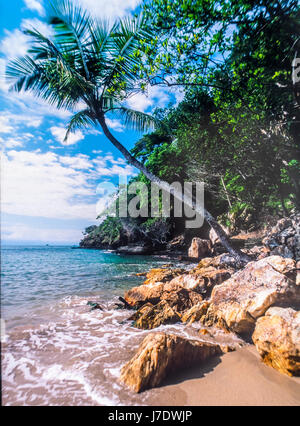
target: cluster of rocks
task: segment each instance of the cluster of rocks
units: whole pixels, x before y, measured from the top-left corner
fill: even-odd
[[[128,306],[136,310],[128,319],[134,327],[145,329],[153,329],[162,325],[178,323],[190,324],[197,321],[202,328],[202,332],[214,333],[216,329],[234,333],[246,340],[252,339],[264,362],[282,372],[291,375],[300,375],[300,317],[297,311],[300,305],[300,282],[295,259],[274,255],[248,263],[243,270],[234,270],[234,260],[226,254],[217,256],[204,258],[191,270],[163,268],[150,270],[147,274],[144,283],[127,291],[124,297]],[[166,333],[156,332],[147,335],[133,358],[122,368],[121,381],[137,392],[159,385],[168,374],[175,369],[203,362],[207,357],[223,353],[234,348],[225,347],[200,339],[190,339]]]
[[[291,258],[300,261],[300,213],[295,213],[288,218],[284,218],[278,221],[277,223],[265,237],[262,242],[266,250],[264,251],[269,255],[278,255],[282,256],[286,258]]]

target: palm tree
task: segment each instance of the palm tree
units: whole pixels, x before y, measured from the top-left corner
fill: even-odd
[[[31,39],[31,47],[26,56],[10,61],[7,67],[6,76],[12,83],[11,89],[19,92],[23,90],[32,92],[52,105],[74,111],[80,104],[85,107],[73,115],[67,127],[66,136],[80,128],[100,125],[107,138],[123,155],[130,164],[138,169],[151,181],[157,184],[160,188],[172,193],[177,198],[191,207],[196,206],[180,192],[175,192],[168,183],[161,180],[151,172],[140,162],[116,139],[107,126],[106,117],[107,113],[119,114],[125,120],[125,124],[141,131],[156,124],[154,118],[147,114],[124,107],[124,100],[141,90],[139,72],[139,50],[142,44],[151,43],[152,36],[145,18],[142,14],[132,19],[123,19],[112,25],[107,22],[94,19],[83,9],[75,5],[69,0],[56,0],[51,5],[48,15],[48,22],[53,30],[53,36],[47,37],[35,29],[28,29],[24,31]],[[216,232],[225,248],[242,263],[249,260],[243,253],[232,247],[221,227],[209,212],[204,210],[204,218]]]

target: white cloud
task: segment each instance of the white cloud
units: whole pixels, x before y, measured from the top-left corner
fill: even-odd
[[[153,106],[154,102],[155,101],[145,94],[143,93],[139,93],[127,99],[126,103],[128,107],[138,111],[145,112],[148,108]]]
[[[89,197],[94,195],[94,185],[89,181],[90,176],[71,166],[62,163],[58,155],[50,152],[44,153],[37,151],[32,152],[24,151],[16,151],[12,150],[2,155],[2,186],[3,190],[2,203],[2,211],[8,213],[29,216],[40,216],[50,218],[81,218],[91,220],[95,217],[95,206],[86,202],[84,197]]]
[[[77,0],[82,6],[90,11],[92,15],[101,18],[108,18],[115,19],[127,15],[135,9],[141,2],[141,0],[108,0],[110,1],[104,0]]]
[[[63,219],[81,219],[93,221],[96,217],[96,203],[100,197],[96,195],[97,182],[103,177],[109,177],[117,175],[131,175],[135,173],[132,167],[123,163],[113,165],[111,154],[92,160],[87,156],[82,154],[73,157],[67,156],[60,156],[52,152],[43,153],[39,150],[35,151],[21,151],[11,150],[2,155],[2,209],[3,213],[27,216]]]
[[[9,149],[17,147],[21,147],[23,145],[23,141],[21,139],[17,138],[13,138],[7,137],[9,138],[3,137],[5,138],[0,137],[0,143],[1,149]]]
[[[106,122],[108,126],[109,127],[115,131],[118,132],[123,132],[125,129],[124,125],[118,119],[114,119],[106,118]]]
[[[2,149],[8,149],[21,146],[25,143],[37,137],[31,133],[24,131],[24,126],[36,129],[41,125],[42,121],[42,117],[36,117],[24,114],[14,114],[6,110],[0,116],[0,134],[4,135],[0,139],[0,144]]]
[[[26,225],[22,223],[18,223],[14,224],[4,224],[4,229],[1,230],[2,238],[4,240],[13,242],[14,241],[27,241],[52,242],[62,243],[65,242],[77,242],[82,238],[82,234],[81,230],[77,229],[65,229],[45,228],[34,226]]]
[[[13,127],[10,125],[9,118],[6,116],[0,116],[0,133],[11,133],[13,131]]]
[[[45,22],[42,21],[36,18],[26,18],[21,21],[21,28],[22,30],[27,29],[34,29],[38,31],[43,35],[49,38],[53,35],[53,31],[52,27]],[[29,39],[30,40],[29,36],[25,36]]]
[[[50,128],[50,130],[55,139],[63,145],[67,146],[72,145],[85,138],[81,131],[77,131],[73,133],[69,134],[68,138],[66,141],[64,140],[66,133],[66,129],[63,127],[60,127],[54,126]]]
[[[5,35],[0,44],[0,51],[5,55],[7,59],[9,59],[25,55],[28,49],[28,37],[22,32],[18,29],[12,30],[14,31],[9,31],[5,29],[4,31]]]
[[[25,3],[27,8],[34,11],[38,12],[39,15],[43,16],[45,13],[42,3],[42,1],[36,0],[24,0]]]
[[[81,154],[78,155],[74,157],[68,156],[61,156],[60,155],[59,160],[62,164],[73,167],[75,169],[82,169],[82,170],[86,169],[90,169],[92,166],[88,156]]]
[[[171,90],[167,88],[160,86],[149,86],[145,93],[139,93],[134,95],[127,99],[126,103],[128,107],[139,111],[144,112],[147,110],[151,110],[157,107],[161,108],[166,107],[171,100],[172,100],[171,95]]]
[[[42,124],[43,118],[40,116],[35,115],[37,116],[22,113],[16,114],[13,113],[8,110],[6,110],[2,112],[0,116],[0,132],[7,133],[2,130],[3,129],[3,125],[5,129],[5,122],[9,129],[9,133],[10,132],[18,126],[20,125],[28,127],[38,128]],[[10,125],[12,124],[13,126]]]

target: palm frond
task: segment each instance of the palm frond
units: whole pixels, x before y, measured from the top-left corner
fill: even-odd
[[[81,111],[80,111],[73,115],[73,116],[69,122],[67,128],[66,134],[64,140],[66,142],[70,133],[74,133],[76,130],[96,125],[97,124],[97,120],[89,109],[85,109]]]
[[[139,66],[139,59],[137,53],[139,47],[142,39],[144,43],[148,43],[151,39],[151,34],[149,33],[148,26],[146,19],[143,15],[141,15],[133,19],[125,18],[119,21],[114,33],[112,33],[111,59],[111,65],[107,67],[107,74],[104,80],[104,91],[111,88],[122,87],[127,88],[127,85],[138,79],[138,75],[137,71]]]
[[[138,131],[145,132],[145,131],[153,129],[159,125],[159,120],[149,114],[134,110],[129,108],[124,107],[114,108],[114,113],[120,116],[123,120],[125,125],[133,130]]]
[[[78,62],[79,62],[84,70],[86,78],[89,79],[90,77],[88,66],[87,64],[88,60],[87,44],[89,43],[89,34],[88,30],[92,23],[92,19],[88,12],[76,4],[69,0],[55,0],[51,2],[49,24],[53,26],[55,31],[55,39],[59,45],[63,48],[76,53]]]
[[[57,46],[54,42],[45,36],[35,29],[25,29],[24,33],[32,38],[32,45],[28,52],[33,56],[35,61],[55,61],[59,60],[61,64],[64,68],[66,72],[71,74],[78,79],[79,86],[81,86],[83,90],[92,89],[91,83],[87,81],[87,79],[78,72],[76,68],[76,61],[74,53],[73,53],[68,50],[63,50],[62,46]]]

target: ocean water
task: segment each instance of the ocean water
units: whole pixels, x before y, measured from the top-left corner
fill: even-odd
[[[152,390],[137,396],[118,382],[121,367],[134,355],[136,349],[148,331],[134,329],[129,322],[124,321],[132,314],[128,310],[117,310],[115,304],[128,288],[142,283],[144,278],[135,276],[137,272],[147,271],[152,267],[159,266],[169,262],[169,258],[145,256],[122,256],[107,251],[76,249],[69,247],[6,247],[1,250],[1,317],[5,327],[2,339],[2,405],[137,405],[158,403]],[[93,310],[87,305],[87,301],[95,301],[101,304],[104,310]]]
[[[43,319],[47,309],[46,309],[67,298],[76,296],[93,298],[105,302],[109,302],[115,297],[123,295],[124,291],[134,285],[138,285],[143,281],[143,277],[135,277],[136,272],[148,271],[152,267],[166,263],[168,258],[144,256],[123,256],[107,251],[79,249],[72,249],[71,247],[53,246],[12,247],[8,246],[2,248],[1,289],[1,305],[2,311],[1,315],[6,321],[8,328],[15,325],[23,325],[25,317],[34,322]]]
[[[2,405],[51,405],[66,406],[103,405],[107,406],[130,405],[161,405],[165,394],[164,387],[147,391],[137,395],[120,383],[119,378],[121,367],[133,357],[139,345],[150,330],[140,330],[133,328],[131,322],[126,321],[133,311],[116,309],[115,304],[128,288],[142,283],[145,277],[138,277],[134,274],[172,262],[174,266],[183,266],[164,256],[129,256],[119,255],[107,251],[76,249],[69,247],[3,247],[1,251],[1,321],[5,326],[1,337],[2,343]],[[194,324],[190,327],[176,324],[160,327],[154,331],[165,331],[199,339],[198,326]],[[87,304],[88,300],[98,302],[104,310],[92,310]],[[226,343],[227,336],[220,335],[220,341]],[[204,335],[203,340],[210,339]]]

